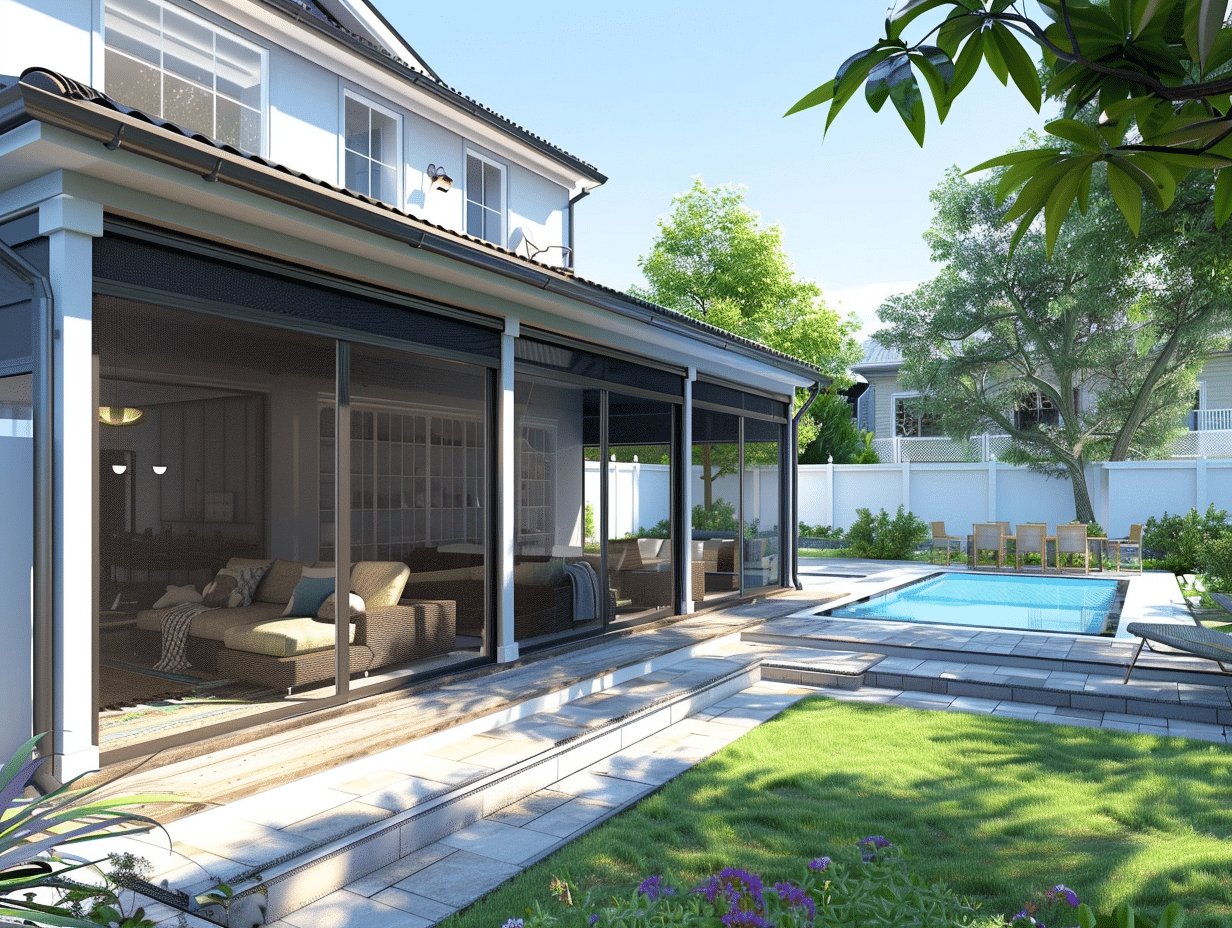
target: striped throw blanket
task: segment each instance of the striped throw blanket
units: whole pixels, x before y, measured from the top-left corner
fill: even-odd
[[[160,660],[154,665],[153,669],[162,672],[177,672],[190,669],[191,665],[187,658],[187,644],[191,623],[194,618],[211,608],[197,603],[188,603],[171,607],[161,618],[162,647]]]

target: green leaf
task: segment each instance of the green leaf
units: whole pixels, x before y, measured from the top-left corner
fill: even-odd
[[[1215,222],[1217,228],[1222,227],[1232,213],[1232,170],[1220,170],[1217,174],[1214,193],[1214,200]]]
[[[1033,149],[1011,152],[985,161],[963,172],[965,174],[970,174],[996,167],[1006,166],[1064,156],[1065,152],[1059,149],[1049,148]]]
[[[1173,901],[1165,908],[1158,921],[1156,928],[1182,928],[1184,917],[1184,911],[1179,902]]]
[[[1069,171],[1069,159],[1059,159],[1053,163],[1041,166],[1024,186],[1017,196],[1014,203],[1005,214],[1004,220],[1011,221],[1031,211],[1037,212],[1046,206],[1056,186]]]
[[[1070,211],[1081,188],[1083,175],[1089,173],[1096,158],[1088,157],[1066,162],[1067,169],[1055,183],[1045,205],[1046,239],[1046,255],[1051,256],[1064,220]]]
[[[938,29],[936,42],[938,46],[947,52],[951,57],[955,56],[964,39],[973,34],[980,35],[981,19],[970,15],[965,9],[954,9]]]
[[[905,67],[910,67],[905,58],[892,58],[881,62],[872,69],[865,84],[865,92],[866,100],[874,112],[879,112],[885,101],[889,98],[890,86],[889,79],[895,70]]]
[[[932,93],[939,119],[943,123],[950,107],[951,101],[948,91],[955,72],[955,67],[949,56],[940,48],[932,46],[921,46],[917,51],[910,53],[910,60],[925,78]]]
[[[1224,117],[1214,119],[1177,117],[1169,121],[1158,134],[1152,134],[1149,138],[1144,136],[1144,141],[1151,145],[1172,146],[1208,142],[1232,131],[1232,121]]]
[[[1020,92],[1035,111],[1039,111],[1041,103],[1041,87],[1038,74],[1034,60],[1009,29],[998,22],[991,30],[992,38],[1009,72]]]
[[[1009,67],[1002,54],[998,42],[994,39],[982,42],[982,45],[985,59],[988,63],[990,68],[1002,85],[1006,85],[1009,75]]]
[[[1082,174],[1077,195],[1077,200],[1080,212],[1085,215],[1088,209],[1089,197],[1092,179],[1092,170],[1088,168]]]
[[[898,39],[907,25],[916,18],[931,9],[944,5],[954,5],[954,0],[908,0],[903,6],[887,20],[887,36],[892,39]]]
[[[1109,12],[1123,32],[1129,34],[1132,30],[1132,12],[1130,0],[1110,0],[1109,5]]]
[[[1024,162],[1008,167],[1001,176],[998,182],[996,201],[998,205],[1004,202],[1010,193],[1028,180],[1038,170],[1043,166],[1040,161],[1034,161]],[[1056,158],[1052,161],[1061,160]]]
[[[1170,206],[1175,196],[1176,188],[1176,180],[1164,164],[1152,156],[1136,153],[1125,156],[1125,160],[1129,162],[1151,178],[1157,191],[1159,199],[1157,204],[1161,210],[1166,209]]]
[[[954,72],[949,84],[947,95],[947,110],[960,93],[967,87],[978,71],[983,58],[982,45],[984,40],[982,32],[971,36],[963,47],[954,63]]]
[[[840,67],[835,77],[834,97],[827,115],[825,130],[827,131],[843,107],[850,99],[872,70],[879,64],[900,49],[885,47],[875,47],[850,57]]]
[[[804,96],[785,112],[784,117],[824,103],[832,99],[835,81],[832,79]]]
[[[1205,74],[1207,70],[1207,60],[1214,47],[1222,27],[1227,9],[1228,0],[1186,0],[1183,31],[1185,44],[1192,58],[1198,65],[1201,73]]]
[[[1110,162],[1107,167],[1107,183],[1114,200],[1134,236],[1138,236],[1141,223],[1141,202],[1142,192],[1138,184],[1124,171],[1115,164]]]
[[[1070,142],[1088,151],[1098,152],[1103,150],[1103,140],[1098,132],[1086,124],[1075,120],[1061,119],[1045,124],[1045,130],[1050,134]]]
[[[925,131],[925,114],[922,95],[913,71],[908,66],[900,80],[898,70],[890,77],[890,97],[903,121],[919,145],[923,147]]]
[[[1161,21],[1166,21],[1172,9],[1175,5],[1176,0],[1133,0],[1132,9],[1132,26],[1131,35],[1136,38],[1151,24],[1158,13]]]

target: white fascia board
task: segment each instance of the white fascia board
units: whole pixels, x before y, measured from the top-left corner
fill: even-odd
[[[375,12],[369,4],[352,0],[320,0],[321,4],[347,29],[370,40],[405,61],[416,69],[426,73],[432,73],[426,64]]]
[[[411,82],[355,53],[311,28],[289,28],[286,18],[263,4],[225,0],[196,0],[200,5],[264,40],[302,58],[311,65],[323,66],[345,80],[469,140],[473,140],[499,155],[535,171],[576,194],[595,181],[492,125],[484,119],[467,115],[465,109],[453,106],[430,91],[419,89]],[[425,75],[424,81],[436,83],[435,79]]]

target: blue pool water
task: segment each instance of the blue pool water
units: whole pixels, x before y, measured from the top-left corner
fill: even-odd
[[[864,601],[826,611],[825,615],[848,618],[878,618],[902,621],[1098,635],[1103,632],[1116,599],[1118,581],[1077,578],[1013,577],[952,573],[943,573],[909,585],[875,595]]]

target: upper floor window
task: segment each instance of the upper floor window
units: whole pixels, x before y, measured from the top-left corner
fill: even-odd
[[[896,437],[939,437],[944,435],[940,425],[940,414],[930,410],[924,398],[918,395],[894,396],[894,433]]]
[[[503,246],[505,242],[504,229],[505,195],[504,166],[472,151],[466,151],[466,234]]]
[[[247,152],[258,153],[262,151],[265,54],[259,47],[159,0],[106,0],[105,39],[106,92],[119,102]]]
[[[400,148],[400,119],[396,114],[374,103],[353,95],[348,91],[344,98],[344,186],[353,191],[396,206],[399,202]]]

